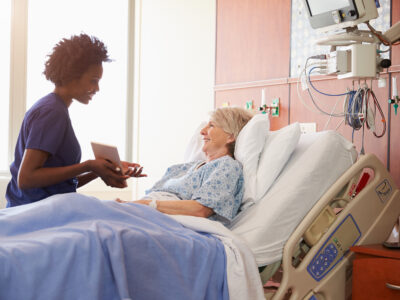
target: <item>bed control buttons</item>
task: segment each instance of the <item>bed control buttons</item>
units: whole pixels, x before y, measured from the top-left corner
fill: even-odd
[[[348,252],[350,247],[356,243],[361,236],[361,232],[351,214],[348,214],[341,222],[325,241],[325,242],[311,260],[307,266],[308,273],[317,281],[322,280],[329,272],[332,269],[339,263]]]
[[[328,269],[335,260],[337,256],[338,252],[338,251],[334,244],[330,242],[325,248],[313,261],[308,267],[310,273],[316,278],[320,278]]]
[[[328,245],[325,250],[326,255],[327,255],[333,258],[334,259],[335,259],[338,253],[338,251],[336,247],[335,247],[333,243],[332,243],[328,244]]]

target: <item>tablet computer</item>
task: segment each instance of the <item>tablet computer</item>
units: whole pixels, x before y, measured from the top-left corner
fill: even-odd
[[[96,159],[100,158],[105,159],[115,164],[120,167],[121,171],[123,171],[123,168],[120,159],[117,147],[116,146],[95,142],[91,142],[91,144],[93,151],[94,155]]]

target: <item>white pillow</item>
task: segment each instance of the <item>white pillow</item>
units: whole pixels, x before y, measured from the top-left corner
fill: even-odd
[[[241,211],[256,201],[256,180],[258,164],[260,159],[261,152],[264,146],[270,126],[268,115],[262,114],[258,114],[253,117],[242,129],[239,134],[236,141],[234,155],[236,160],[242,163],[243,167],[244,185],[244,194],[242,202]]]
[[[279,130],[268,133],[264,148],[261,154],[257,171],[256,182],[256,195],[255,200],[256,202],[262,198],[266,193],[280,173],[298,143],[301,133],[300,127],[299,123],[294,123]]]
[[[187,146],[184,156],[184,162],[201,161],[205,161],[206,159],[205,153],[202,151],[203,143],[202,136],[200,133],[201,129],[205,127],[207,123],[207,122],[203,121],[196,129]]]

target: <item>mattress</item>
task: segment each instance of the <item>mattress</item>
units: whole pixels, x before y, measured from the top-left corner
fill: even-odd
[[[244,240],[254,253],[257,264],[261,266],[273,263],[281,259],[284,245],[292,233],[308,212],[334,182],[355,162],[357,155],[354,145],[348,141],[338,133],[333,131],[326,131],[301,135],[299,142],[282,171],[266,194],[258,203],[239,213],[232,223],[230,229]]]

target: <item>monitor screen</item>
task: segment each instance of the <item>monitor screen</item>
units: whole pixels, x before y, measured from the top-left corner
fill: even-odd
[[[315,29],[321,29],[325,31],[330,30],[339,30],[345,28],[357,26],[359,24],[378,17],[376,2],[378,0],[303,0],[304,6],[308,15],[311,27]]]
[[[308,0],[307,3],[308,1],[309,8],[311,12],[311,15],[317,15],[331,11],[340,9],[349,6],[349,0],[323,0],[325,1],[317,0]]]

